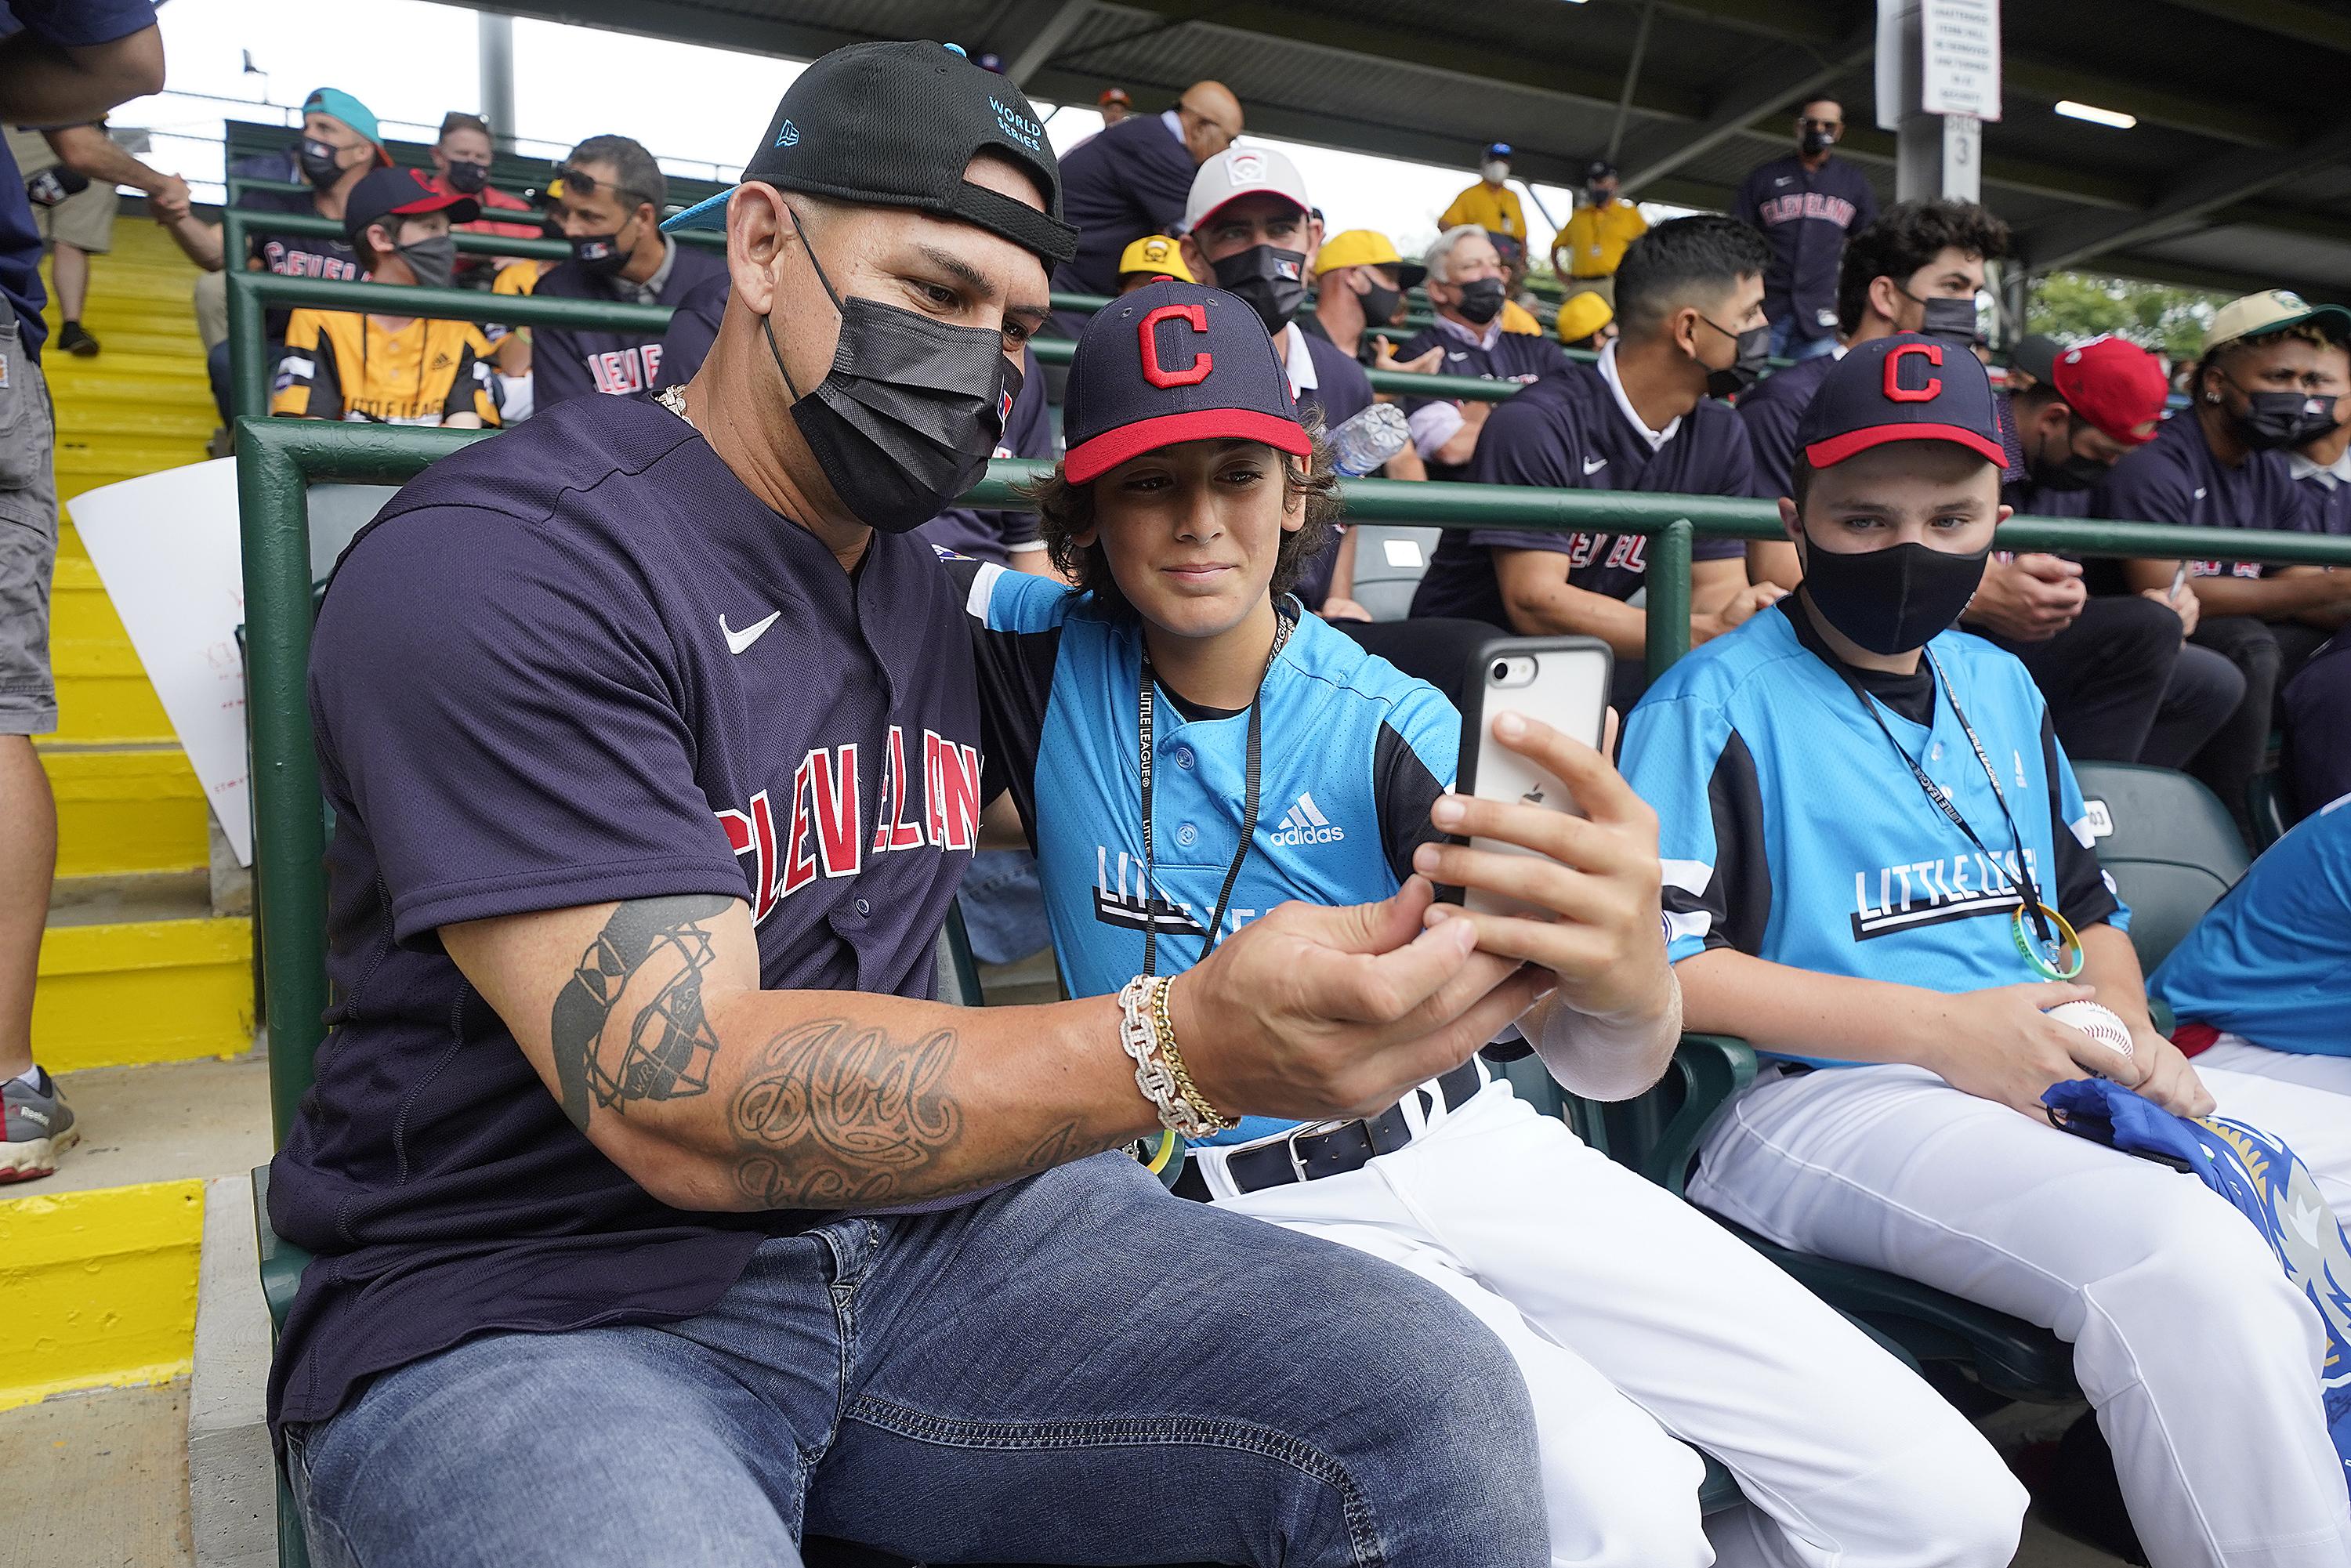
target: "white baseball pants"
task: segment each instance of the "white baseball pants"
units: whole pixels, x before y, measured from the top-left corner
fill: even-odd
[[[2048,1328],[2074,1346],[2075,1370],[2113,1452],[2132,1520],[2155,1568],[2342,1568],[2351,1562],[2351,1497],[2324,1423],[2318,1378],[2325,1335],[2315,1311],[2289,1283],[2253,1227],[2195,1176],[2094,1144],[1950,1086],[1921,1068],[1883,1065],[1785,1074],[1769,1068],[1708,1137],[1689,1196],[1698,1203],[1792,1248],[1902,1274]],[[2351,1214],[2351,1098],[2214,1067],[2202,1068],[2220,1113],[2279,1134],[2306,1161],[2337,1213]]]
[[[1698,1568],[1714,1561],[1792,1565],[2006,1565],[2015,1552],[2026,1496],[1983,1438],[1925,1383],[1772,1265],[1690,1207],[1584,1145],[1561,1120],[1541,1114],[1498,1081],[1449,1116],[1439,1108],[1413,1145],[1340,1176],[1234,1196],[1216,1149],[1194,1151],[1219,1205],[1384,1258],[1450,1291],[1503,1339],[1527,1377],[1537,1417],[1554,1564]],[[1751,1507],[1717,1520],[1711,1546],[1696,1505],[1703,1463],[1685,1442],[1711,1453],[1737,1476]]]
[[[2351,1057],[2281,1051],[2252,1044],[2234,1035],[2223,1033],[2214,1044],[2190,1061],[2200,1072],[2210,1068],[2268,1078],[2351,1096]],[[2339,1218],[2351,1219],[2351,1214],[2338,1214]]]

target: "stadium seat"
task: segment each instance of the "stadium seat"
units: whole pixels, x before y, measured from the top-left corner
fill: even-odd
[[[1992,1396],[1986,1406],[2011,1402],[2062,1403],[2081,1397],[2068,1346],[2046,1330],[1894,1274],[1784,1249],[1727,1221],[1719,1220],[1893,1353],[1926,1374],[1949,1396],[1972,1386]],[[1727,1036],[1685,1035],[1671,1069],[1658,1085],[1636,1100],[1595,1108],[1607,1134],[1606,1153],[1677,1195],[1686,1196],[1687,1179],[1705,1134],[1757,1073],[1757,1054],[1744,1042]]]
[[[2201,783],[2181,772],[2127,764],[2084,763],[2075,768],[2099,860],[2132,912],[2130,934],[2143,968],[2151,971],[2246,871],[2250,862],[2241,838],[2223,805]]]
[[[1353,598],[1379,622],[1408,619],[1411,601],[1442,531],[1438,528],[1387,525],[1362,525],[1351,530],[1357,536]]]

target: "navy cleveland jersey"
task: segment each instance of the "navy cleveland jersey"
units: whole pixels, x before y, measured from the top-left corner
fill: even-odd
[[[1395,354],[1397,361],[1409,362],[1435,348],[1444,348],[1447,357],[1437,368],[1437,373],[1525,382],[1560,372],[1573,363],[1557,344],[1546,337],[1500,330],[1490,346],[1482,346],[1433,323],[1414,335]],[[1471,478],[1471,464],[1449,465],[1429,462],[1426,466],[1429,479],[1459,481]],[[1406,398],[1404,404],[1407,416],[1436,399]]]
[[[1679,494],[1747,496],[1752,484],[1747,439],[1735,413],[1725,403],[1707,399],[1676,423],[1663,445],[1655,449],[1622,407],[1612,384],[1596,367],[1572,363],[1498,405],[1480,434],[1472,471],[1477,480],[1493,484]],[[1491,555],[1497,549],[1552,551],[1562,555],[1565,579],[1572,586],[1626,601],[1645,584],[1647,538],[1639,534],[1572,533],[1477,528],[1445,532],[1413,601],[1413,615],[1474,618],[1505,630],[1510,627]],[[1696,559],[1729,559],[1745,553],[1740,540],[1700,540],[1692,549]]]
[[[2289,458],[2291,468],[2310,506],[2315,531],[2339,536],[2351,534],[2351,484],[2337,470],[2351,465],[2340,459],[2335,468],[2321,467],[2296,455]]]
[[[1311,429],[1328,434],[1369,406],[1374,398],[1364,369],[1325,338],[1306,332],[1295,322],[1286,329],[1290,359],[1284,361],[1299,419]],[[1306,564],[1294,591],[1308,608],[1319,610],[1329,594],[1343,529],[1335,529],[1322,552]]]
[[[2228,529],[2318,530],[2318,509],[2308,489],[2294,483],[2284,451],[2255,451],[2235,468],[2225,465],[2212,453],[2195,412],[2189,409],[2162,419],[2152,440],[2124,455],[2090,497],[2089,516]],[[2189,575],[2259,578],[2283,569],[2277,565],[2227,560],[2225,536],[2216,531],[2209,558],[2189,560]],[[2126,592],[2117,562],[2092,562],[2085,574],[2095,592]]]
[[[1071,996],[1113,993],[1143,969],[1145,922],[1156,928],[1157,973],[1176,974],[1196,964],[1245,819],[1247,716],[1191,707],[1161,685],[1154,709],[1154,861],[1150,885],[1143,874],[1138,700],[1143,638],[1133,615],[1098,611],[1092,598],[1044,579],[968,561],[949,561],[966,590],[978,658],[991,771],[1000,763],[1037,852],[1058,964]],[[1260,814],[1220,936],[1290,899],[1341,906],[1389,897],[1410,873],[1413,850],[1436,836],[1427,810],[1454,780],[1459,716],[1435,688],[1406,676],[1312,615],[1303,616],[1262,686]],[[1255,1116],[1214,1142],[1246,1142],[1291,1124]]]
[[[569,398],[592,393],[621,394],[647,391],[690,378],[697,365],[672,366],[664,358],[664,334],[549,327],[533,329],[534,407],[541,412]],[[670,272],[653,302],[684,308],[691,297],[695,312],[713,323],[722,314],[728,279],[723,253],[672,240],[675,252]],[[635,298],[632,287],[590,275],[569,260],[540,276],[531,291],[538,298],[582,298],[608,302]],[[679,333],[683,342],[694,329]],[[700,350],[709,346],[695,335]]]
[[[1846,237],[1876,221],[1879,205],[1873,186],[1858,168],[1832,153],[1818,171],[1809,170],[1795,154],[1758,166],[1744,180],[1730,208],[1731,214],[1761,229],[1771,246],[1772,257],[1765,275],[1765,312],[1772,322],[1792,319],[1798,336],[1810,340],[1834,336],[1838,329],[1836,297],[1840,264]]]
[[[322,786],[336,820],[329,857],[329,972],[336,1001],[314,1088],[272,1166],[271,1216],[278,1234],[315,1253],[280,1341],[270,1390],[275,1421],[323,1420],[367,1377],[494,1330],[564,1331],[588,1322],[658,1321],[702,1312],[734,1281],[765,1233],[804,1224],[802,1215],[683,1213],[659,1203],[575,1129],[501,1020],[441,948],[438,928],[460,921],[673,894],[745,902],[754,922],[763,988],[929,995],[935,939],[970,855],[981,797],[978,703],[955,588],[925,543],[877,533],[852,575],[814,535],[760,503],[690,426],[648,397],[573,399],[439,463],[403,488],[341,559],[318,619],[309,677]]]
[[[1677,963],[1719,946],[1791,967],[1957,993],[2036,979],[2011,935],[2023,875],[2079,929],[2102,920],[2126,929],[2127,915],[2097,865],[2081,795],[2029,673],[2015,657],[1970,634],[1947,631],[1929,644],[1985,750],[2022,841],[2022,859],[1981,763],[1927,664],[1907,678],[1857,671],[1894,739],[1880,730],[1792,597],[1679,661],[1652,685],[1626,724],[1622,768],[1635,789],[1658,811],[1669,958]],[[1925,794],[1895,747],[1897,743],[1944,791],[1994,858],[1990,860]]]
[[[1117,291],[1119,260],[1126,245],[1150,235],[1178,233],[1197,165],[1184,142],[1161,115],[1134,115],[1084,141],[1060,160],[1063,217],[1080,232],[1074,256],[1054,267],[1050,286],[1057,291],[1113,295]]]

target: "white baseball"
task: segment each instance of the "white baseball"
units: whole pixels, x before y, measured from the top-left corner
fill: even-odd
[[[2128,1059],[2134,1056],[2133,1041],[2127,1027],[2118,1016],[2108,1009],[2091,1001],[2074,1000],[2046,1010],[2046,1016],[2086,1034]]]

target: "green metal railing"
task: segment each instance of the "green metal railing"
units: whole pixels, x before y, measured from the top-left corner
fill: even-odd
[[[237,427],[259,946],[271,1039],[273,1118],[281,1145],[308,1084],[329,998],[325,968],[325,821],[306,688],[316,572],[309,542],[308,487],[314,483],[402,484],[441,457],[496,433],[246,418]],[[1690,549],[1695,538],[1773,539],[1782,536],[1775,506],[1752,500],[1360,479],[1342,487],[1349,521],[1563,532],[1599,531],[1648,535],[1647,663],[1654,676],[1688,651]],[[2000,549],[2162,559],[2203,557],[2216,548],[2213,530],[2137,522],[2017,517],[2001,526],[1995,540]],[[2231,559],[2351,567],[2351,538],[2232,530],[2226,546]],[[1021,506],[1020,487],[1050,471],[1047,463],[1000,459],[964,500],[981,507]]]

